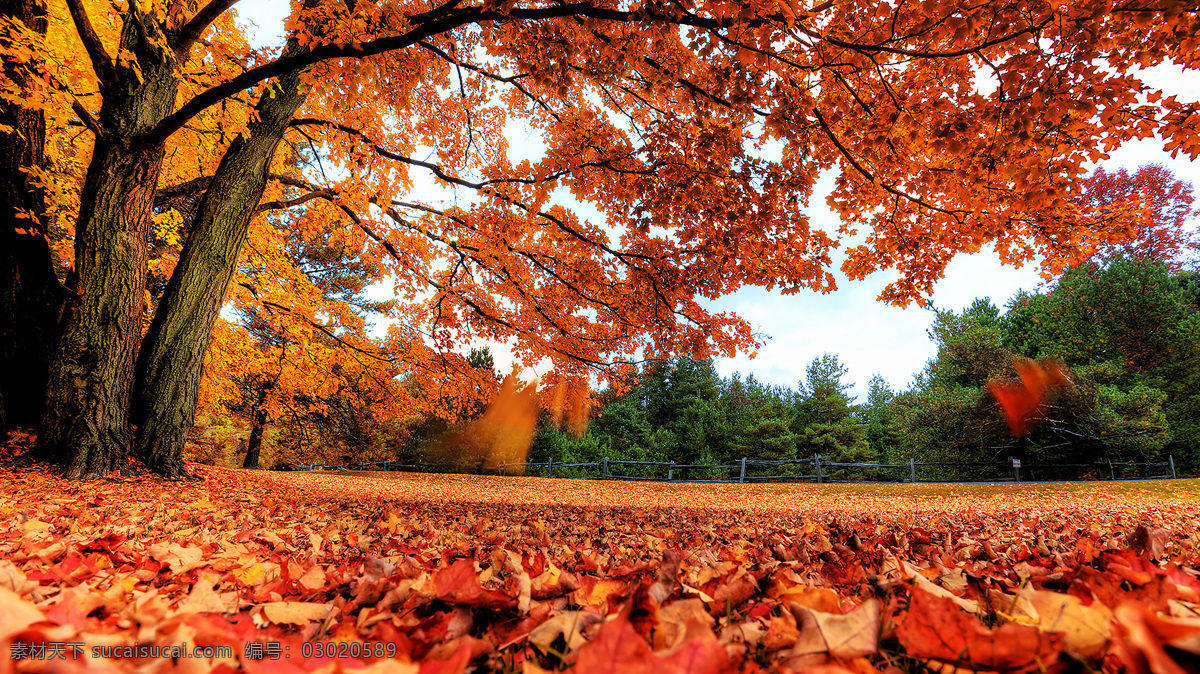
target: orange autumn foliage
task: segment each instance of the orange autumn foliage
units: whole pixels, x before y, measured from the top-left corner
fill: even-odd
[[[1014,436],[1021,437],[1028,435],[1044,416],[1047,395],[1074,386],[1060,362],[1052,359],[1033,360],[1026,358],[1014,358],[1014,366],[1020,378],[1020,383],[1000,382],[996,381],[988,382],[987,389],[1003,409],[1007,423]]]
[[[590,389],[586,380],[579,376],[571,376],[555,371],[543,378],[545,385],[539,392],[541,396],[541,404],[549,412],[552,423],[559,429],[578,437],[582,436],[587,430],[592,408],[592,398]]]

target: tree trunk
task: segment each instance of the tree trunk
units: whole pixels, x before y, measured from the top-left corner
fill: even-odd
[[[214,324],[237,265],[238,257],[265,186],[271,159],[291,119],[306,97],[298,73],[288,73],[273,83],[273,95],[264,95],[257,106],[258,120],[231,143],[201,201],[179,261],[161,299],[139,355],[134,416],[138,428],[137,457],[152,470],[170,477],[187,475],[181,456],[185,437],[193,421],[205,355]]]
[[[109,83],[101,86],[104,100],[98,122],[103,131],[96,141],[81,193],[80,213],[76,229],[74,281],[69,290],[62,331],[53,351],[39,450],[41,455],[57,463],[68,478],[91,479],[126,466],[130,439],[129,400],[144,315],[148,233],[152,222],[152,207],[164,153],[164,143],[149,141],[151,130],[173,109],[176,91],[175,54],[167,47],[155,21],[130,6],[121,37],[121,52],[136,60],[136,66],[113,63]]]
[[[259,468],[260,453],[267,415],[264,405],[267,393],[273,386],[273,383],[266,383],[260,390],[253,412],[251,433],[248,440],[246,457],[242,468]]]
[[[0,99],[0,126],[10,127],[13,131],[0,134],[0,426],[36,426],[41,418],[45,395],[50,347],[56,335],[63,295],[46,235],[44,190],[38,187],[29,172],[44,169],[45,124],[43,111],[22,108]],[[34,0],[18,0],[5,3],[0,15],[17,19],[33,31],[44,35],[47,28],[46,10]],[[29,77],[17,64],[5,62],[3,73],[10,81],[21,83]]]

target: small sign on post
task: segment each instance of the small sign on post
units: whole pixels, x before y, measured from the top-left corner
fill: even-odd
[[[1014,472],[1015,481],[1020,481],[1020,477],[1021,459],[1013,458],[1012,461]]]

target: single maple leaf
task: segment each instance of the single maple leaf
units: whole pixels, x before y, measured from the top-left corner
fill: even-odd
[[[322,603],[311,603],[291,601],[266,602],[260,606],[263,616],[272,623],[278,624],[285,623],[299,625],[306,625],[311,622],[325,620],[335,610],[334,606]]]
[[[789,607],[795,618],[799,632],[798,639],[792,650],[793,656],[827,653],[842,660],[866,655],[877,652],[881,626],[882,607],[877,599],[869,599],[852,612],[845,614],[816,611],[792,602]]]
[[[592,627],[602,622],[602,618],[598,615],[589,611],[560,611],[533,629],[528,636],[529,643],[544,647],[551,647],[559,639],[563,639],[563,652],[568,654],[586,643],[585,635],[590,631]]]
[[[712,633],[715,620],[711,614],[706,610],[704,602],[698,598],[688,598],[674,601],[660,608],[658,613],[659,623],[658,629],[653,633],[653,647],[659,651],[676,647],[687,641]]]
[[[443,568],[434,573],[432,580],[434,595],[447,603],[494,609],[502,609],[515,608],[517,603],[515,599],[498,590],[486,590],[480,585],[477,573],[472,560],[461,560]]]
[[[1031,626],[1007,624],[993,630],[985,628],[975,616],[965,612],[948,599],[934,595],[918,587],[913,587],[908,611],[895,633],[907,655],[915,658],[938,660],[961,667],[995,670],[1021,670],[1050,667],[1063,649],[1063,635],[1043,631]]]
[[[594,640],[581,647],[573,672],[577,674],[608,674],[616,671],[625,674],[699,674],[726,672],[732,665],[724,647],[711,635],[689,640],[667,655],[656,654],[629,621],[629,611],[628,607],[615,618],[605,623]]]
[[[1018,590],[1017,596],[1029,603],[1038,616],[1038,626],[1043,630],[1062,634],[1068,649],[1085,657],[1094,657],[1100,655],[1106,650],[1111,633],[1112,611],[1101,603],[1095,602],[1085,605],[1081,599],[1075,596],[1026,587]]]

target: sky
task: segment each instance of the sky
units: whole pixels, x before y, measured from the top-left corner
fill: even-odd
[[[916,306],[900,308],[878,302],[877,296],[896,273],[880,271],[861,281],[851,282],[837,268],[841,260],[835,255],[833,269],[839,290],[823,295],[807,290],[791,296],[750,286],[706,305],[713,311],[731,311],[748,320],[757,332],[770,338],[751,360],[747,354],[732,358],[716,358],[714,364],[721,376],[753,374],[759,381],[795,388],[803,378],[807,364],[824,353],[836,354],[849,372],[843,381],[854,385],[847,393],[865,403],[868,379],[879,372],[897,392],[909,387],[913,377],[937,351],[927,334],[934,318],[933,310]],[[987,249],[975,255],[960,255],[951,262],[931,298],[931,307],[961,311],[977,298],[988,297],[1002,309],[1018,291],[1036,291],[1042,283],[1035,262],[1019,268],[1002,265],[994,251]],[[1160,141],[1149,139],[1125,144],[1100,164],[1110,171],[1122,168],[1132,170],[1149,163],[1164,164],[1180,179],[1191,182],[1200,196],[1200,162],[1189,162],[1184,156],[1174,159],[1164,152]],[[256,25],[250,28],[253,46],[282,45],[282,25],[290,4],[273,0],[243,0],[236,5],[238,13]],[[1144,81],[1184,100],[1200,101],[1200,72],[1161,67],[1143,72]],[[834,174],[822,175],[808,211],[813,225],[834,233],[839,219],[826,207],[825,197],[832,188]],[[498,370],[507,371],[512,365],[504,346],[495,343],[492,348]],[[509,138],[514,147],[530,147],[526,138]],[[534,374],[544,374],[545,367],[537,367]]]
[[[735,311],[771,339],[752,361],[746,354],[732,359],[718,358],[714,364],[721,375],[753,373],[760,381],[796,388],[810,362],[824,353],[834,353],[849,371],[843,382],[856,384],[848,393],[865,403],[868,380],[877,372],[897,391],[909,387],[913,377],[937,351],[927,332],[933,323],[934,311],[913,305],[904,309],[880,303],[876,298],[887,283],[896,278],[895,272],[878,272],[861,281],[851,282],[837,268],[838,290],[824,296],[810,291],[788,296],[759,288],[747,288],[712,303],[713,308]],[[931,307],[961,311],[978,298],[988,297],[1002,309],[1019,291],[1037,292],[1043,281],[1034,262],[1018,268],[1001,264],[994,250],[986,249],[978,254],[957,256],[948,266],[944,278],[935,285]],[[1144,164],[1157,163],[1167,166],[1180,179],[1190,181],[1200,195],[1200,162],[1188,162],[1185,157],[1173,160],[1155,139],[1125,145],[1100,164],[1110,171],[1123,167],[1132,170]],[[809,212],[814,224],[830,230],[836,229],[838,218],[825,207],[824,197],[832,187],[832,174],[822,177],[823,191],[814,196]],[[1200,76],[1190,77],[1190,98],[1200,100]]]

